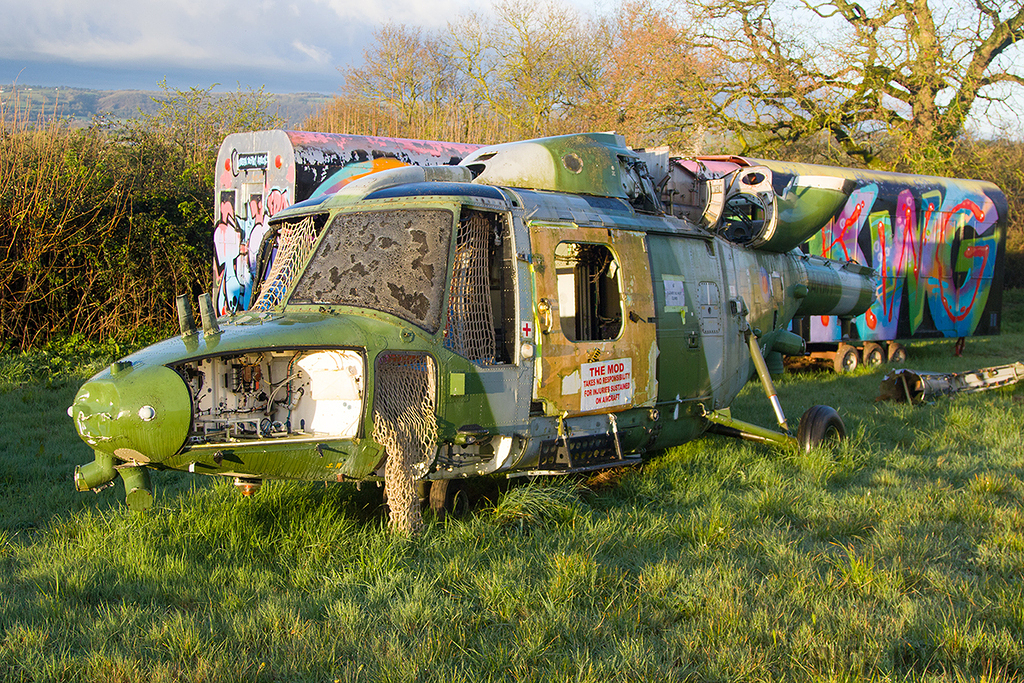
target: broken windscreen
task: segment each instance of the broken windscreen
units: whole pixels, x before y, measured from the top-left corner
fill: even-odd
[[[374,309],[395,315],[433,333],[439,328],[447,287],[448,259],[454,215],[452,211],[441,209],[401,209],[397,210],[345,213],[337,215],[318,246],[290,297],[289,304],[348,305]]]

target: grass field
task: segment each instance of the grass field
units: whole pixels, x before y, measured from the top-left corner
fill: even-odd
[[[73,465],[92,460],[65,413],[82,378],[109,358],[70,346],[60,352],[0,358],[0,413],[8,419],[0,439],[0,681],[338,681],[1015,680],[1024,677],[1024,385],[915,407],[874,401],[884,369],[862,369],[850,376],[815,373],[788,376],[778,385],[782,404],[793,422],[812,403],[838,406],[852,437],[835,453],[782,451],[713,436],[657,455],[640,467],[614,476],[499,489],[491,484],[466,518],[428,521],[425,533],[411,541],[388,534],[378,489],[274,482],[247,500],[222,480],[156,473],[156,507],[144,516],[127,513],[119,486],[97,495],[73,491]],[[1024,359],[1024,295],[1008,292],[1003,336],[969,341],[964,358],[951,357],[952,342],[913,343],[908,367],[923,370],[966,370]],[[734,404],[734,415],[760,424],[773,425],[771,409],[754,382]]]

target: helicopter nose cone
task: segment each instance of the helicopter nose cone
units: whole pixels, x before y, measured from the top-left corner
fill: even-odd
[[[177,373],[164,366],[150,366],[132,367],[130,363],[119,362],[112,365],[110,373],[98,375],[82,386],[68,412],[74,421],[80,437],[95,450],[106,452],[122,460],[139,464],[159,462],[180,450],[187,437],[191,419],[191,398],[186,385]]]

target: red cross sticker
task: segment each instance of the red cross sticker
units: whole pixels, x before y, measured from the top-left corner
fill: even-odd
[[[529,322],[525,322],[522,327],[522,333],[523,337],[527,338],[532,336],[532,327]]]

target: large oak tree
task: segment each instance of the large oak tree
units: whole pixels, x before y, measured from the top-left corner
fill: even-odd
[[[707,21],[701,42],[725,68],[704,103],[712,120],[734,133],[744,150],[776,150],[828,132],[828,142],[867,165],[879,161],[878,154],[889,153],[891,158],[939,156],[964,131],[967,118],[993,99],[1007,96],[1008,88],[1024,85],[1023,69],[1012,58],[1016,45],[1024,36],[1024,0],[872,0],[861,4],[848,0],[795,0],[796,6],[776,0],[696,0]]]

